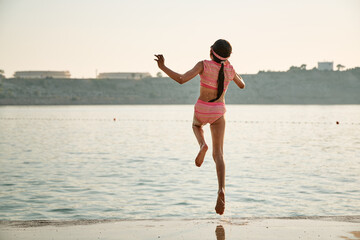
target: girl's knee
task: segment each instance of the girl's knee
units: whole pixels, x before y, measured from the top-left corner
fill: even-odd
[[[215,162],[219,161],[223,161],[223,155],[222,151],[213,151],[213,154],[212,155]]]

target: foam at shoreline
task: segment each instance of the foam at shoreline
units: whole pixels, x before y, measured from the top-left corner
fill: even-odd
[[[233,218],[215,218],[183,219],[124,219],[90,219],[68,220],[0,220],[0,226],[19,227],[23,228],[30,227],[55,226],[69,226],[82,225],[101,224],[105,223],[126,222],[135,222],[133,223],[151,221],[155,222],[170,221],[225,221],[228,223],[242,221],[248,221],[267,220],[271,219],[284,220],[312,220],[329,221],[333,221],[355,223],[360,223],[360,215],[354,215],[352,216],[306,216],[284,217],[255,217]]]

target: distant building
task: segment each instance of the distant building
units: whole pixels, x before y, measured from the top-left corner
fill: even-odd
[[[139,80],[143,78],[151,77],[150,73],[138,72],[112,72],[110,73],[100,73],[97,77],[97,78],[104,79],[128,79]]]
[[[70,76],[71,76],[69,71],[16,71],[14,75],[15,78],[34,78],[38,79],[53,78],[70,78]]]
[[[333,62],[318,62],[318,70],[322,70],[333,71]]]

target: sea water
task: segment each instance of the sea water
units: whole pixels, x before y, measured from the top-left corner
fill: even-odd
[[[0,219],[7,220],[51,219],[111,219],[208,218],[217,217],[214,210],[217,194],[217,182],[215,166],[212,156],[211,138],[209,126],[204,127],[209,149],[201,168],[195,166],[194,159],[199,149],[192,130],[193,105],[126,105],[122,106],[6,106],[0,107]],[[360,105],[325,106],[305,105],[227,105],[224,156],[226,163],[226,208],[224,217],[231,218],[241,217],[339,215],[360,215]]]

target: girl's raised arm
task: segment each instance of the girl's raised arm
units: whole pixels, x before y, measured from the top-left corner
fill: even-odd
[[[245,87],[245,83],[242,78],[241,76],[236,73],[235,74],[234,78],[233,80],[239,88],[244,89]]]
[[[202,62],[198,62],[192,69],[183,74],[180,74],[175,72],[169,68],[165,66],[165,60],[162,54],[158,55],[155,55],[156,59],[153,60],[157,61],[158,67],[163,71],[171,78],[180,84],[183,84],[190,80],[203,71],[203,64]]]

